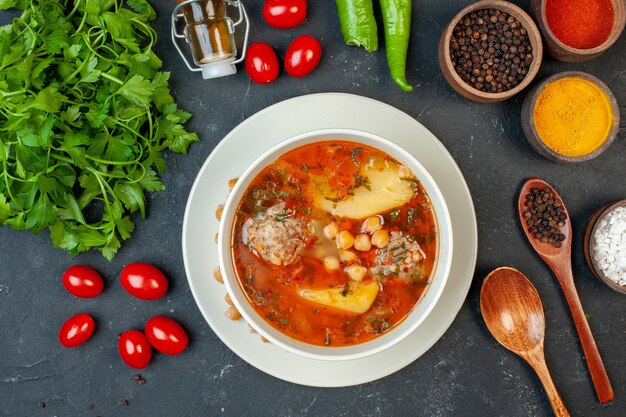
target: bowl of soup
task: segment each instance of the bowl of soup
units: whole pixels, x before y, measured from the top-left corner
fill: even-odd
[[[452,233],[449,212],[437,184],[416,158],[392,142],[371,133],[345,129],[327,129],[305,133],[286,140],[261,155],[239,178],[225,205],[220,225],[218,247],[220,266],[227,290],[235,306],[250,325],[272,343],[292,353],[319,360],[351,360],[375,354],[401,341],[422,323],[438,302],[449,275],[452,256]]]

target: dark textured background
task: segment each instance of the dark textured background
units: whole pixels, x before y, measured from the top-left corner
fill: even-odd
[[[187,71],[169,41],[169,15],[175,1],[153,1],[159,15],[156,27],[160,37],[157,49],[172,77],[172,87],[180,105],[195,114],[188,127],[196,130],[201,138],[186,157],[170,155],[164,180],[167,190],[150,197],[148,220],[139,222],[134,234],[111,263],[92,252],[75,258],[51,247],[47,233],[37,236],[0,228],[0,414],[8,416],[356,416],[448,416],[471,417],[500,416],[551,416],[551,409],[537,378],[524,362],[497,344],[489,335],[480,316],[478,298],[481,281],[494,266],[513,265],[531,277],[543,300],[547,323],[546,355],[555,381],[573,417],[626,416],[626,319],[626,297],[610,290],[590,275],[581,254],[581,233],[592,211],[607,201],[626,197],[626,144],[622,134],[605,155],[582,165],[562,166],[541,158],[528,147],[520,126],[520,109],[524,94],[502,104],[476,104],[457,95],[446,85],[437,63],[437,44],[443,25],[469,1],[437,0],[414,2],[413,32],[408,63],[408,79],[416,88],[412,94],[402,93],[389,78],[383,49],[371,55],[360,49],[343,45],[333,0],[310,1],[308,23],[289,32],[270,29],[261,21],[260,0],[246,1],[253,24],[252,41],[267,41],[282,52],[296,35],[307,32],[321,39],[325,51],[320,67],[309,77],[297,80],[283,74],[270,86],[252,85],[245,73],[209,82]],[[366,385],[341,389],[315,389],[286,383],[258,371],[234,355],[211,331],[194,303],[185,277],[181,252],[181,226],[188,192],[203,161],[225,134],[250,115],[281,100],[310,93],[335,91],[354,93],[378,99],[407,112],[429,128],[448,148],[464,173],[475,200],[480,232],[478,266],[469,296],[452,327],[430,351],[400,372]],[[542,176],[560,191],[573,217],[576,242],[574,246],[576,283],[614,387],[617,400],[607,406],[598,404],[565,301],[552,275],[530,249],[515,219],[514,198],[524,178]],[[148,382],[140,386],[131,378],[135,373],[118,359],[116,334],[131,328],[141,328],[149,316],[164,313],[181,321],[191,334],[190,348],[177,358],[158,355],[142,374]],[[538,79],[562,70],[580,69],[595,74],[611,87],[619,103],[626,103],[626,35],[610,51],[588,64],[564,64],[547,57]],[[166,271],[172,287],[166,298],[152,303],[135,299],[123,291],[117,278],[125,263],[149,261]],[[59,280],[66,267],[79,262],[95,266],[106,279],[106,291],[96,300],[75,299],[65,291]],[[68,316],[83,311],[93,314],[99,327],[90,342],[78,348],[65,350],[57,342],[57,329]],[[129,399],[128,408],[117,404],[121,399]],[[40,411],[35,404],[44,400],[46,408]]]

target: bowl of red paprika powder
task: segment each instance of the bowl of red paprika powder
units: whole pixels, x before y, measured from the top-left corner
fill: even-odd
[[[549,54],[562,61],[571,62],[583,62],[594,58],[606,51],[617,41],[624,29],[626,22],[626,2],[622,0],[531,0],[531,13],[534,17],[546,43]]]

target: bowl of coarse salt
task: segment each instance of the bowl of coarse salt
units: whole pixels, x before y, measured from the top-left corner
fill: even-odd
[[[585,231],[583,244],[586,261],[594,275],[613,290],[626,295],[626,198],[608,204],[598,209],[591,217]]]

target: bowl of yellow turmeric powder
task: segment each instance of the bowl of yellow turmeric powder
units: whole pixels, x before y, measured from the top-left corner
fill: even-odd
[[[612,92],[601,80],[587,73],[576,71],[566,71],[551,76],[540,82],[528,93],[522,108],[522,125],[528,141],[539,154],[551,160],[561,163],[576,163],[588,161],[603,153],[615,139],[618,133],[620,116],[617,102]]]

